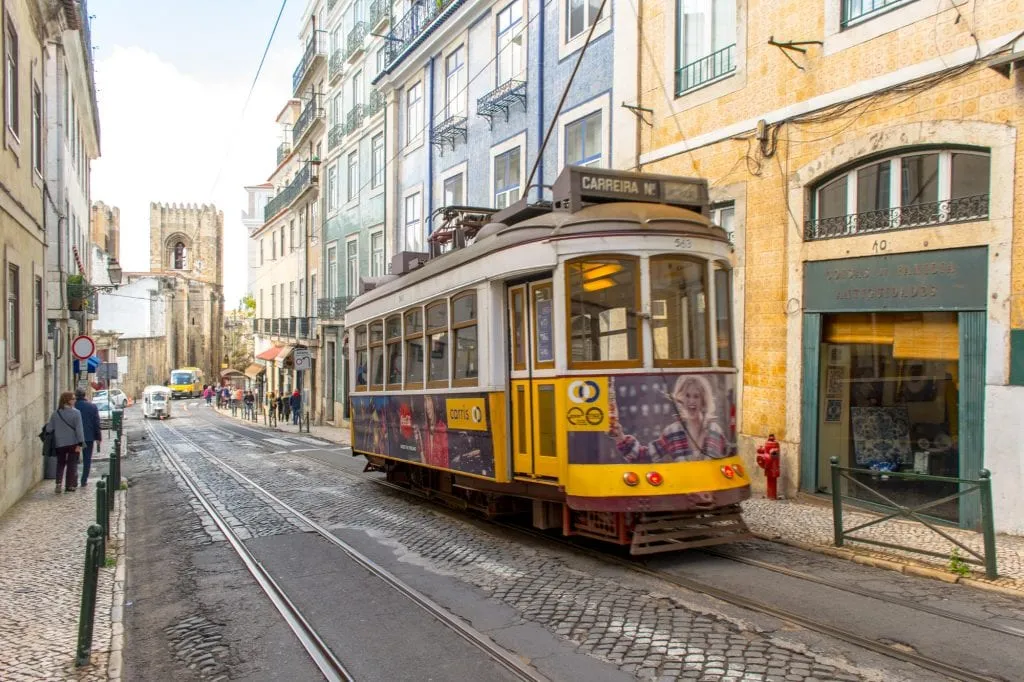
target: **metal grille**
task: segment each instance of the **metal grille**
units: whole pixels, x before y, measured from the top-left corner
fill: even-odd
[[[307,162],[303,164],[293,180],[285,189],[280,192],[266,204],[264,212],[264,218],[265,222],[291,204],[312,182],[311,164]]]
[[[842,0],[841,28],[845,29],[852,25],[860,22],[878,14],[883,13],[900,5],[907,4],[914,0]]]
[[[805,240],[815,240],[869,233],[892,231],[931,225],[982,220],[988,219],[989,211],[989,193],[967,197],[866,212],[807,221],[805,225]]]
[[[315,92],[306,102],[302,111],[295,123],[292,135],[293,144],[297,146],[305,133],[309,130],[312,124],[315,120],[323,118],[324,114],[321,104],[321,95]]]
[[[429,2],[415,4],[403,17],[393,24],[387,44],[387,68],[391,67],[400,55],[418,38],[430,28],[433,22],[454,4],[458,4],[461,0],[433,0]]]
[[[324,54],[324,43],[322,31],[315,31],[313,36],[308,41],[302,58],[299,64],[293,73],[293,92],[298,93],[305,77],[316,58]]]
[[[735,55],[736,45],[732,44],[708,55],[685,65],[676,71],[676,94],[678,95],[701,86],[736,70]]]

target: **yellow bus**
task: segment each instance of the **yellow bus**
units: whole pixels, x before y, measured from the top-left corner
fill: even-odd
[[[200,368],[196,367],[183,367],[171,371],[168,387],[170,388],[173,398],[184,397],[199,397],[202,391],[204,374]]]

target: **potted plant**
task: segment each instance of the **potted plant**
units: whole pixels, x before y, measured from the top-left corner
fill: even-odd
[[[81,311],[84,306],[87,286],[85,282],[85,278],[80,274],[68,275],[67,284],[68,308],[72,311]]]

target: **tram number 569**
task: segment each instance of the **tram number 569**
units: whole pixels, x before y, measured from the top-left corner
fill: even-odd
[[[687,238],[675,238],[674,243],[675,247],[681,249],[688,249],[692,248],[692,240]]]

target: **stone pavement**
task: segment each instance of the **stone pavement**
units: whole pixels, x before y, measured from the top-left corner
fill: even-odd
[[[125,564],[125,492],[117,492],[118,501],[111,516],[111,524],[115,531],[107,545],[107,561],[116,557],[116,567],[102,567],[99,573],[91,662],[81,668],[75,665],[87,527],[95,521],[96,497],[95,481],[108,469],[105,461],[94,459],[89,485],[76,491],[55,494],[53,480],[43,480],[0,518],[0,567],[0,591],[4,596],[0,610],[0,679],[9,682],[34,682],[42,680],[67,680],[103,682],[120,679],[123,633],[121,621]]]

